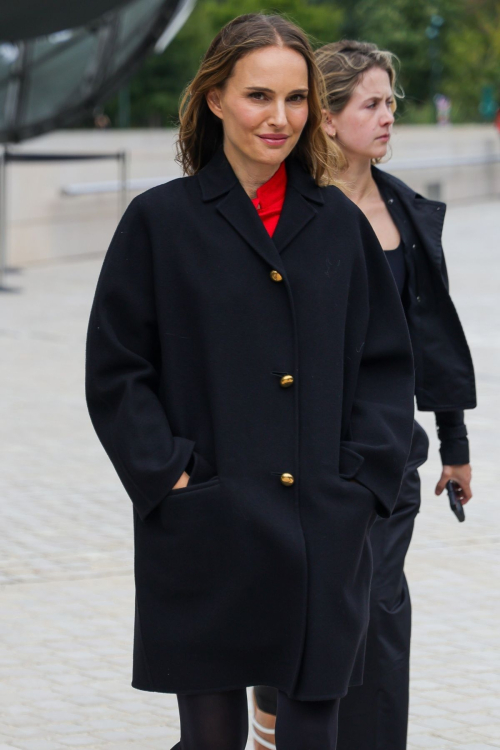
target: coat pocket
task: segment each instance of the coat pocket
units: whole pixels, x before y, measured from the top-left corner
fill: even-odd
[[[192,465],[189,471],[189,480],[187,486],[169,490],[167,497],[175,496],[213,485],[219,483],[220,480],[216,472],[208,461],[195,451],[193,451],[192,458]]]
[[[364,462],[364,457],[360,454],[345,445],[340,444],[339,471],[340,479],[348,482],[352,488],[357,487],[359,495],[363,495],[372,502],[376,514],[381,517],[387,517],[387,512],[384,506],[379,499],[371,489],[357,480],[356,478]]]
[[[339,464],[339,476],[344,479],[351,479],[356,476],[364,462],[364,457],[345,445],[341,443],[340,447]]]
[[[223,586],[235,554],[234,546],[236,542],[230,503],[219,477],[214,477],[207,481],[171,492],[161,501],[159,509],[159,524],[153,533],[158,539],[158,547],[155,554],[157,571],[161,571],[161,583],[158,588],[166,592],[175,593],[183,596],[205,591],[216,591]],[[152,555],[150,547],[147,554]]]
[[[220,478],[216,475],[210,479],[203,482],[192,484],[189,482],[185,487],[181,487],[176,489],[172,489],[168,494],[165,500],[176,497],[182,494],[182,495],[191,493],[203,490],[220,484]]]
[[[368,528],[369,530],[379,514],[378,510],[379,502],[375,494],[367,487],[359,482],[355,479],[345,479],[341,477],[341,481],[348,495],[350,502],[354,503],[357,507],[362,508],[369,512],[368,519]]]

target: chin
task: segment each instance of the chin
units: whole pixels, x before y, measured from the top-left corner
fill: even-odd
[[[368,158],[370,159],[370,163],[373,163],[374,160],[380,160],[384,158],[386,154],[384,153],[375,153],[377,154],[373,154]]]
[[[386,156],[388,152],[388,144],[386,144],[382,147],[377,148],[375,152],[371,156],[372,159],[380,159]]]
[[[269,152],[261,153],[255,156],[255,161],[261,164],[264,164],[270,166],[279,166],[284,159],[288,156],[289,152],[282,149],[278,149],[274,150],[270,150]]]

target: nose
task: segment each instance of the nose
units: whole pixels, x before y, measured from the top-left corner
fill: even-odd
[[[387,106],[383,112],[381,118],[381,125],[384,126],[391,125],[394,123],[395,119],[394,115],[389,106]]]
[[[269,124],[277,128],[284,127],[287,123],[286,102],[283,100],[276,99],[272,108],[269,119]]]

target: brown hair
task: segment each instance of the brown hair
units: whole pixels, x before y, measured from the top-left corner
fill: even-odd
[[[397,85],[397,75],[393,60],[399,60],[395,55],[388,51],[380,50],[377,45],[372,43],[348,40],[344,40],[328,44],[316,50],[315,55],[316,61],[324,77],[326,92],[327,109],[333,113],[341,112],[348,103],[355,89],[366,72],[373,68],[379,68],[387,72],[394,97],[393,112],[397,109],[396,98],[404,98],[404,92]],[[332,141],[339,150],[341,147]],[[373,163],[380,162],[376,158]]]
[[[335,183],[337,175],[343,166],[343,157],[339,157],[322,128],[322,109],[325,105],[325,92],[323,78],[317,67],[313,51],[306,35],[301,29],[280,15],[244,14],[232,20],[214,38],[203,59],[196,75],[185,91],[181,101],[179,114],[180,126],[177,144],[177,160],[186,175],[196,174],[211,158],[223,142],[223,128],[221,120],[212,113],[206,101],[207,94],[212,87],[222,87],[231,75],[236,62],[251,51],[270,46],[283,46],[299,52],[307,63],[309,88],[308,101],[308,119],[293,152],[318,184]]]
[[[402,99],[403,93],[396,91],[396,72],[393,61],[398,59],[395,55],[387,51],[382,51],[373,43],[346,40],[325,45],[314,52],[316,60],[325,80],[328,109],[332,112],[340,112],[347,104],[360,80],[367,71],[376,67],[380,68],[388,73],[390,84],[395,96]]]

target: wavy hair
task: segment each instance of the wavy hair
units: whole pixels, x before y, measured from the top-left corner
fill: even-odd
[[[339,184],[338,176],[344,167],[344,158],[331,143],[322,128],[322,109],[325,105],[326,95],[323,78],[316,63],[314,53],[305,32],[282,16],[257,13],[241,15],[230,22],[218,33],[210,45],[194,78],[186,88],[181,100],[179,112],[180,127],[177,142],[177,160],[186,175],[194,175],[206,165],[223,142],[223,126],[221,120],[213,114],[208,106],[206,97],[212,87],[223,88],[238,61],[248,53],[269,46],[281,46],[294,50],[303,56],[308,69],[308,120],[292,153],[296,156],[318,184]]]
[[[397,107],[396,98],[404,98],[404,93],[397,83],[397,75],[394,61],[400,62],[397,56],[388,51],[380,50],[376,44],[350,40],[343,40],[338,42],[325,45],[315,51],[315,59],[325,80],[327,108],[330,112],[335,113],[341,112],[348,103],[355,89],[366,72],[373,68],[379,68],[387,72],[394,98],[392,108],[393,114]],[[381,159],[374,159],[372,163],[378,163]]]

